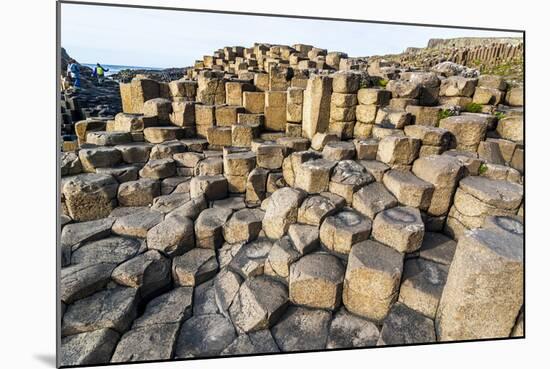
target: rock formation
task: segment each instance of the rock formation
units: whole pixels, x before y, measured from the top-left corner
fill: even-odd
[[[391,345],[523,335],[523,90],[494,75],[464,76],[450,67],[441,72],[382,64],[302,44],[292,46],[257,44],[252,47],[225,47],[197,61],[184,78],[167,82],[140,76],[120,85],[121,110],[111,119],[84,119],[74,124],[78,143],[61,154],[61,239],[62,365],[71,365]]]

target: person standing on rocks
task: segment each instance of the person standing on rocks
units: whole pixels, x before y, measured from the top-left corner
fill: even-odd
[[[109,69],[107,68],[105,68],[98,63],[97,62],[96,66],[93,71],[93,76],[97,78],[98,84],[102,84],[104,80],[105,76],[105,72],[109,71]]]
[[[75,89],[77,89],[81,87],[80,78],[80,68],[78,64],[73,58],[68,65],[67,68],[67,73],[70,77],[72,81],[74,81],[73,85]]]

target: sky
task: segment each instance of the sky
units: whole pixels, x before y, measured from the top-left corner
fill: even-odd
[[[204,55],[211,55],[215,50],[228,46],[239,46],[250,47],[256,42],[291,45],[298,43],[308,44],[333,51],[346,52],[350,57],[398,53],[409,47],[425,47],[430,38],[479,37],[521,37],[521,33],[486,31],[445,28],[299,19],[240,15],[204,13],[164,10],[125,8],[71,4],[61,4],[61,46],[65,48],[69,55],[81,63],[99,63],[106,64],[163,68],[190,66]]]

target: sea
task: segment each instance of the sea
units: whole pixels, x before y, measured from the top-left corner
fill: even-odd
[[[120,71],[125,69],[144,70],[162,70],[162,68],[149,67],[135,66],[120,65],[100,64],[105,68],[110,70],[106,71],[105,74],[107,76],[118,73]],[[82,65],[89,67],[93,69],[96,65],[94,62],[94,64],[88,63],[82,63]]]

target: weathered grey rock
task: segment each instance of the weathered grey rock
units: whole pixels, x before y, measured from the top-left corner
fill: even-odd
[[[221,352],[221,355],[238,355],[251,354],[272,353],[281,352],[268,329],[241,335],[236,338],[226,349]]]
[[[278,169],[282,167],[283,160],[285,156],[286,149],[285,146],[278,144],[262,144],[257,147],[256,151],[256,155],[257,165],[262,168],[269,169]]]
[[[112,232],[118,235],[134,237],[146,238],[149,231],[151,229],[163,221],[164,217],[162,213],[147,209],[136,212],[117,218],[112,227]]]
[[[421,179],[432,184],[434,188],[430,201],[429,207],[426,209],[428,214],[434,216],[440,216],[446,214],[452,202],[455,191],[459,180],[466,175],[466,170],[459,159],[451,156],[439,155],[430,155],[416,160],[413,165],[412,172]]]
[[[121,162],[121,154],[116,148],[112,147],[93,147],[89,148],[82,148],[78,153],[82,168],[84,172],[88,172],[92,173],[95,172],[96,168],[103,167],[111,167],[116,165]]]
[[[514,235],[520,236],[520,237],[524,235],[524,227],[521,218],[518,216],[513,217],[509,216],[486,216],[484,223],[483,228],[486,228],[506,233],[510,233]]]
[[[275,326],[271,330],[274,339],[282,351],[295,351],[320,350],[325,348],[327,342],[331,313],[327,311],[316,309],[314,310],[301,307],[290,306],[287,310],[285,314]]]
[[[191,287],[199,284],[211,278],[216,274],[218,267],[215,251],[210,249],[195,248],[180,256],[174,257],[172,265],[172,273],[175,284],[186,287]]]
[[[273,245],[268,239],[258,239],[242,246],[233,257],[229,265],[230,269],[231,269],[238,273],[244,278],[260,275],[264,273],[264,268],[265,262]]]
[[[440,96],[454,97],[455,96],[463,96],[470,97],[473,95],[477,82],[477,80],[473,78],[467,78],[459,76],[452,76],[442,80],[440,87]]]
[[[378,146],[377,156],[377,160],[389,164],[395,164],[410,165],[418,157],[421,141],[415,138],[403,136],[388,136],[381,139]]]
[[[335,194],[326,192],[319,195],[311,196],[305,199],[299,209],[298,214],[298,222],[311,225],[320,226],[326,217],[333,214],[345,206],[345,199]]]
[[[319,246],[319,231],[318,227],[309,225],[301,224],[292,224],[289,228],[288,235],[290,238],[294,247],[299,253],[303,255],[309,253],[314,250]]]
[[[171,283],[171,276],[170,272],[171,266],[171,261],[156,250],[150,250],[121,264],[114,269],[112,275],[112,279],[120,285],[126,286],[138,289],[141,298],[146,299],[169,287]]]
[[[206,199],[204,195],[200,195],[191,199],[182,205],[172,211],[166,215],[166,219],[173,216],[186,217],[194,220],[198,217],[201,212],[207,208],[207,204]]]
[[[509,335],[523,302],[523,240],[521,236],[488,229],[478,229],[470,231],[466,231],[457,244],[455,255],[450,267],[446,285],[443,291],[436,318],[436,327],[438,339],[442,341],[454,340],[505,337]]]
[[[418,255],[423,258],[444,265],[450,265],[453,259],[456,248],[456,241],[453,240],[439,233],[427,232],[424,235],[421,248],[418,251]]]
[[[154,198],[160,195],[160,182],[157,180],[148,178],[144,178],[139,180],[126,182],[121,184],[118,189],[118,200],[120,205],[125,206],[144,206],[152,204]]]
[[[116,205],[116,195],[119,184],[111,175],[105,174],[86,173],[64,178],[62,182],[62,196],[64,197],[67,208],[68,214],[74,221],[84,221],[97,219],[107,217]]]
[[[72,246],[84,242],[92,241],[106,237],[110,235],[112,226],[115,220],[111,218],[100,219],[91,221],[68,224],[63,227],[61,234],[61,246]]]
[[[111,329],[106,328],[84,333],[77,334],[62,338],[61,342],[59,363],[63,366],[103,364],[108,363],[120,337],[119,333]]]
[[[354,159],[355,155],[355,147],[352,142],[342,141],[329,141],[324,147],[322,153],[324,160],[335,161]]]
[[[174,193],[169,195],[162,195],[157,197],[153,200],[153,204],[150,210],[158,211],[164,213],[168,213],[181,206],[191,199],[189,193]]]
[[[376,182],[363,187],[353,194],[352,203],[353,208],[363,215],[371,219],[374,219],[376,215],[381,211],[394,207],[398,205],[397,199],[390,193],[382,183]]]
[[[172,354],[178,334],[179,328],[179,323],[169,323],[167,324],[161,324],[151,325],[133,328],[122,336],[115,350],[111,359],[111,363],[121,363],[137,361],[164,360],[172,359]]]
[[[337,309],[341,301],[341,294],[344,275],[344,268],[340,262],[336,257],[329,254],[319,253],[304,256],[291,266],[290,271],[289,290],[290,300],[295,304],[315,308],[319,308],[333,310]]]
[[[392,80],[387,83],[386,90],[392,92],[392,97],[403,98],[407,98],[416,99],[420,94],[420,84],[416,82],[401,80]]]
[[[524,141],[524,128],[523,130],[524,122],[522,116],[510,116],[499,120],[497,126],[496,130],[500,137],[506,139],[514,141]]]
[[[123,161],[129,164],[140,163],[146,163],[149,159],[150,153],[152,149],[153,145],[148,143],[140,142],[137,142],[129,144],[117,145],[116,148],[121,154]]]
[[[63,317],[62,330],[62,335],[64,336],[93,331],[104,328],[110,328],[120,333],[124,332],[129,328],[132,321],[137,316],[137,290],[132,288],[120,287],[116,287],[98,292],[86,298],[77,301],[68,307]]]
[[[440,128],[446,129],[451,132],[450,148],[455,148],[458,150],[476,152],[480,141],[485,139],[487,128],[487,122],[485,118],[475,115],[461,115],[459,116],[452,116],[441,120],[439,124]]]
[[[344,160],[339,162],[333,169],[329,185],[329,191],[343,197],[349,206],[352,203],[353,195],[358,189],[367,184],[375,181],[374,177],[370,174],[367,171],[363,166],[352,160]]]
[[[385,172],[387,172],[390,168],[388,165],[380,161],[374,160],[363,160],[358,162],[365,167],[370,174],[374,177],[377,182],[382,182],[383,177]]]
[[[127,164],[125,165],[121,165],[109,168],[96,168],[96,173],[105,174],[110,174],[120,183],[137,180],[138,178],[139,164]]]
[[[259,276],[247,279],[241,286],[238,293],[229,310],[231,318],[236,327],[246,332],[251,332],[269,328],[285,311],[288,299],[288,293],[286,287],[282,284],[265,276]]]
[[[106,263],[119,264],[137,255],[142,247],[141,241],[134,239],[119,237],[110,237],[108,238],[86,243],[72,252],[71,259],[71,264],[87,264]]]
[[[156,179],[161,179],[173,176],[176,174],[176,168],[175,161],[170,158],[164,158],[166,159],[149,160],[140,171],[139,173],[141,177]]]
[[[521,202],[523,197],[523,189],[521,185],[512,183],[505,181],[493,180],[486,178],[469,176],[460,181],[459,188],[468,194],[479,200],[481,202],[502,209],[517,209]]]
[[[254,168],[249,174],[247,178],[245,195],[246,203],[252,205],[256,205],[260,203],[265,199],[267,190],[267,182],[269,171],[263,168]]]
[[[215,249],[221,246],[223,242],[223,226],[228,220],[232,213],[232,209],[218,208],[210,208],[202,211],[195,222],[195,242],[197,247]]]
[[[386,187],[397,199],[401,204],[425,210],[429,207],[431,202],[433,193],[435,188],[432,184],[421,179],[408,171],[395,170],[391,170],[386,172],[383,178],[383,183]]]
[[[269,204],[266,210],[262,223],[263,230],[265,231],[267,237],[275,239],[282,237],[287,232],[290,225],[291,224],[296,222],[298,217],[298,208],[305,197],[305,193],[302,191],[286,187],[276,191],[271,195]]]
[[[214,281],[215,280],[211,279],[199,285],[194,287],[193,298],[193,316],[216,314],[220,313],[215,296]]]
[[[227,269],[223,269],[221,272],[216,275],[213,286],[215,294],[215,300],[218,308],[220,312],[226,316],[228,316],[228,310],[238,292],[243,280],[239,275]]]
[[[212,176],[199,176],[191,178],[190,189],[190,193],[192,198],[202,195],[204,195],[208,201],[218,200],[227,197],[228,188],[228,184],[227,180],[224,176],[220,175],[216,175]]]
[[[329,183],[332,170],[336,163],[333,161],[322,159],[316,159],[314,160],[310,160],[303,163],[297,168],[295,170],[294,186],[309,193],[318,193],[327,191],[329,187]]]
[[[183,323],[177,341],[175,349],[175,358],[206,357],[218,356],[237,337],[233,326],[230,320],[219,314],[194,316]]]
[[[74,174],[78,174],[82,172],[82,166],[78,155],[73,152],[62,152],[61,155],[61,176],[71,175]]]
[[[194,246],[195,241],[195,237],[192,220],[186,217],[177,215],[172,215],[174,216],[167,217],[149,230],[146,235],[148,247],[151,249],[155,249],[163,252],[170,256],[180,255]]]
[[[347,312],[343,307],[335,314],[330,325],[329,335],[326,348],[329,349],[358,347],[367,347],[376,346],[380,332],[377,326],[372,322],[368,320],[360,318]]]
[[[170,291],[155,298],[148,303],[143,314],[133,322],[133,328],[166,324],[179,323],[187,319],[191,316],[192,310],[193,288],[189,287],[178,287]]]
[[[60,299],[65,303],[69,304],[76,300],[86,297],[96,292],[101,289],[110,281],[111,273],[117,264],[109,263],[97,263],[95,264],[77,264],[61,269],[60,292]]]
[[[378,342],[378,346],[389,345],[397,345],[436,342],[434,327],[434,322],[430,319],[411,309],[400,303],[396,303],[392,308],[384,321]]]
[[[311,148],[318,151],[322,151],[327,143],[335,141],[339,141],[339,139],[337,135],[333,133],[321,132],[317,132],[311,139]]]
[[[442,292],[446,281],[448,270],[448,266],[428,261],[422,258],[408,259],[404,265],[402,281],[400,288],[399,301],[414,310],[429,318],[434,319]]]
[[[404,253],[409,253],[418,250],[421,245],[425,229],[419,210],[414,208],[399,206],[382,211],[377,214],[374,220],[372,228],[372,235],[374,239],[393,248],[398,251]]]
[[[368,240],[354,245],[350,253],[344,281],[343,296],[343,303],[349,312],[377,321],[382,320],[387,314],[393,302],[397,300],[399,287],[403,266],[403,255],[388,247],[377,242]]]
[[[333,215],[327,217],[322,224],[320,228],[320,236],[321,244],[328,249],[338,254],[349,254],[353,245],[368,238],[371,232],[372,226],[371,220],[352,210],[344,210]]]
[[[273,244],[273,246],[269,252],[264,268],[264,273],[275,277],[279,277],[287,281],[290,273],[290,266],[300,257],[300,253],[296,249],[288,236],[284,236]],[[296,226],[294,223],[291,227]]]
[[[230,243],[249,242],[257,237],[262,228],[262,220],[264,215],[264,211],[257,209],[246,209],[236,211],[231,217],[223,226],[223,236],[226,241]]]

